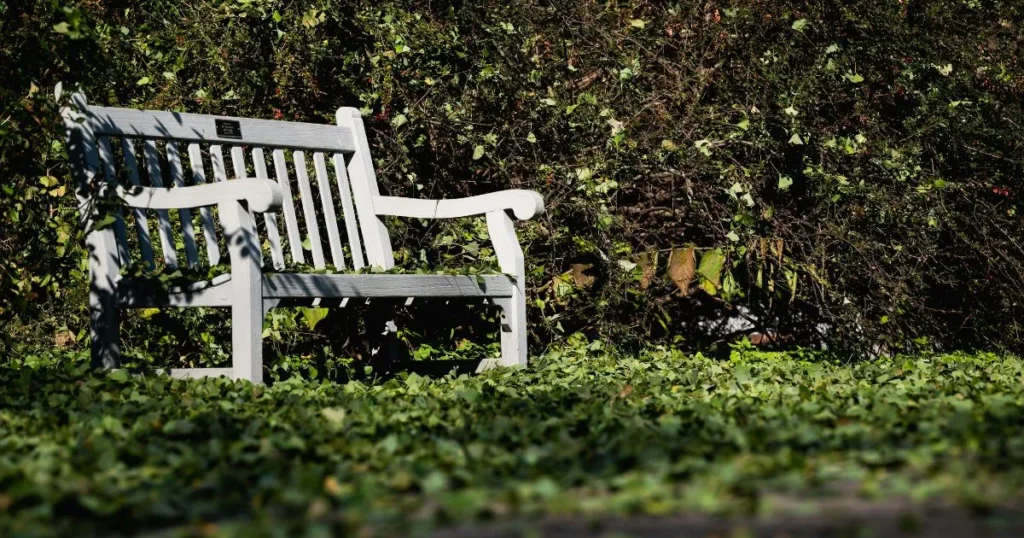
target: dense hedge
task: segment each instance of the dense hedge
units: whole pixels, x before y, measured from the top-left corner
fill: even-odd
[[[573,331],[638,339],[681,336],[694,346],[730,338],[713,323],[739,304],[758,324],[793,335],[788,342],[808,342],[822,326],[829,339],[860,346],[961,348],[978,346],[1019,350],[1024,303],[1020,176],[1024,173],[1024,67],[1022,61],[1024,7],[1017,1],[963,0],[881,2],[758,0],[679,2],[347,2],[258,0],[213,2],[0,1],[0,230],[0,314],[8,344],[62,328],[81,331],[83,269],[52,88],[81,85],[96,103],[327,122],[339,104],[365,109],[384,189],[395,195],[449,197],[512,187],[536,188],[548,198],[548,216],[522,228],[531,261],[532,330],[540,341]],[[480,227],[464,222],[425,234],[413,222],[398,235],[406,265],[488,257],[475,247]]]
[[[468,521],[572,515],[595,519],[633,515],[703,514],[808,516],[840,502],[871,519],[867,499],[894,510],[943,498],[941,515],[948,516],[955,501],[983,510],[1020,506],[1020,480],[1024,478],[1023,361],[991,354],[911,357],[849,364],[803,360],[795,354],[738,352],[728,362],[656,349],[638,357],[623,356],[577,338],[573,346],[538,358],[533,369],[431,380],[414,375],[381,383],[316,384],[295,380],[267,387],[219,379],[184,382],[163,377],[133,378],[124,371],[95,375],[83,371],[84,357],[49,365],[0,369],[0,536],[119,536],[154,531],[146,536],[330,536],[406,536],[410,530]],[[878,535],[864,530],[827,535]],[[842,525],[849,508],[828,524]],[[537,536],[526,531],[505,536]]]

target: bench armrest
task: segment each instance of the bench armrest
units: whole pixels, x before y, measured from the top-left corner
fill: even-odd
[[[264,212],[281,206],[283,198],[279,185],[271,181],[256,179],[239,179],[185,187],[165,188],[145,187],[137,186],[128,188],[118,187],[117,194],[129,207],[148,209],[188,209],[216,205],[223,202],[236,201],[246,201],[251,211]]]
[[[395,216],[417,218],[452,218],[483,215],[495,211],[512,210],[517,218],[526,220],[544,212],[544,200],[540,194],[529,190],[516,189],[457,199],[431,200],[384,196],[373,196],[373,205],[374,213],[379,216]]]

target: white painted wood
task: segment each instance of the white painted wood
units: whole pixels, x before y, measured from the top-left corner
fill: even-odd
[[[360,113],[356,108],[339,108],[336,115],[338,125],[350,130],[356,150],[349,156],[348,175],[352,188],[355,205],[369,265],[389,270],[394,265],[392,248],[386,227],[381,219],[374,213],[372,198],[380,195],[371,157],[368,143]]]
[[[228,245],[231,265],[231,295],[233,378],[244,379],[257,383],[262,382],[262,346],[261,342],[263,302],[260,261],[262,256],[258,243],[255,222],[245,205],[236,201],[220,203],[218,212]]]
[[[514,285],[506,275],[412,275],[390,274],[283,274],[265,275],[263,283],[263,296],[267,298],[289,298],[293,299],[312,298],[391,297],[397,298],[416,297],[513,297]]]
[[[344,158],[343,154],[335,154],[333,158],[335,174],[337,179],[338,189],[346,226],[346,233],[348,238],[352,263],[356,270],[362,269],[365,265],[356,212],[353,205],[352,196]]]
[[[222,181],[227,181],[226,169],[221,145],[210,145],[209,150],[213,172],[214,180],[219,182]]]
[[[482,359],[478,364],[475,370],[475,373],[481,373],[498,368],[503,366],[501,359]]]
[[[155,267],[154,258],[152,248],[152,242],[147,219],[145,212],[141,209],[135,209],[133,213],[135,221],[140,247],[141,256],[145,264],[150,268]],[[137,187],[141,186],[138,170],[138,166],[134,147],[131,141],[127,138],[122,138],[122,151],[125,162],[125,167],[130,183]]]
[[[516,237],[512,221],[504,211],[495,211],[486,214],[489,234],[502,271],[514,276],[513,291],[511,298],[496,301],[502,310],[501,346],[502,354],[501,361],[504,366],[527,366],[527,343],[525,297],[525,266],[523,252]]]
[[[118,304],[123,307],[130,308],[177,307],[231,307],[232,292],[230,281],[230,275],[223,275],[210,281],[202,281],[189,286],[172,287],[166,290],[154,286],[149,282],[130,279],[122,279],[118,284],[117,292]]]
[[[245,178],[247,174],[246,167],[245,158],[243,150],[240,146],[233,146],[230,150],[231,162],[235,179]],[[257,236],[257,243],[260,247],[259,250],[260,256],[259,256],[261,268],[263,264],[263,256],[262,247],[258,240],[258,234]],[[251,208],[249,211],[255,222],[255,216]]]
[[[200,208],[203,231],[208,259],[210,266],[214,266],[220,264],[220,252],[214,225],[212,210],[207,207]],[[206,183],[204,167],[201,150],[198,144],[193,143],[188,146],[190,164],[193,174],[193,186],[201,185]]]
[[[232,377],[234,372],[232,368],[189,368],[185,369],[169,369],[169,376],[176,379],[194,379],[216,377]]]
[[[294,263],[304,263],[304,256],[301,244],[301,236],[295,212],[293,199],[284,151],[279,149],[274,149],[273,156],[276,178],[281,188],[283,197],[282,211],[284,215],[291,256]]]
[[[437,218],[452,218],[482,215],[493,211],[512,210],[518,219],[530,219],[544,211],[544,202],[542,197],[534,191],[516,189],[457,199],[429,200],[384,196],[375,196],[372,201],[375,214],[428,219]]]
[[[233,146],[230,150],[231,161],[235,179],[245,178],[247,176],[243,149],[239,146]]]
[[[177,256],[168,212],[160,208],[157,212],[158,218],[158,231],[164,256],[165,265],[172,268],[177,267]],[[144,143],[144,149],[149,177],[152,187],[163,188],[162,172],[159,161],[159,154],[154,140],[148,138]]]
[[[92,225],[98,214],[98,208],[92,199],[93,193],[100,183],[106,184],[106,180],[98,181],[100,166],[95,134],[90,123],[83,120],[89,109],[84,94],[77,93],[72,98],[72,106],[62,111],[67,132],[68,149],[72,159],[72,169],[76,185],[75,191],[79,202],[83,223],[86,227],[86,246],[89,257],[89,292],[91,351],[91,361],[94,368],[117,368],[120,362],[119,329],[119,314],[116,302],[116,283],[119,276],[119,257],[114,229],[110,227],[96,229]]]
[[[128,207],[160,210],[194,208],[216,205],[230,201],[244,202],[256,212],[268,211],[281,205],[282,194],[279,186],[272,181],[255,179],[241,179],[224,182],[197,185],[177,188],[134,187],[130,190],[118,187],[118,192]]]
[[[268,242],[270,246],[273,268],[278,271],[284,270],[284,259],[280,235],[277,224],[277,215],[273,212],[264,212],[263,217],[267,232]],[[267,173],[265,156],[262,148],[255,148],[252,152],[255,173],[257,179],[265,181],[270,181]]]
[[[113,209],[115,218],[114,226],[119,262],[123,266],[129,265],[130,261],[128,247],[126,226],[124,221],[123,212],[121,207],[117,207]],[[99,156],[104,172],[105,179],[108,185],[115,188],[117,184],[116,172],[114,161],[114,157],[109,137],[100,137],[98,146]]]
[[[140,237],[149,238],[143,210],[201,210],[211,264],[220,257],[208,207],[217,205],[231,260],[231,274],[166,290],[147,281],[119,277],[119,262],[128,257],[118,250],[116,226],[91,231],[86,235],[90,253],[90,307],[93,315],[94,363],[111,368],[118,363],[118,307],[203,306],[232,308],[233,365],[231,369],[184,369],[172,371],[177,376],[224,375],[258,382],[262,380],[261,331],[265,311],[279,304],[345,304],[356,297],[387,308],[397,306],[395,299],[405,299],[406,305],[416,297],[484,299],[502,308],[501,358],[481,361],[478,372],[497,365],[518,366],[526,365],[525,260],[508,213],[530,219],[543,211],[543,199],[535,192],[514,190],[455,200],[420,200],[380,196],[361,119],[355,109],[339,109],[337,126],[317,131],[321,137],[313,148],[286,141],[277,143],[273,153],[277,183],[268,179],[263,148],[253,148],[253,178],[247,178],[243,145],[265,145],[199,136],[173,136],[187,121],[170,130],[157,124],[142,128],[142,116],[127,117],[124,124],[104,126],[100,134],[117,136],[126,132],[143,138],[153,187],[140,187],[135,153],[129,141],[122,141],[131,188],[118,188],[115,192],[141,215]],[[387,268],[394,264],[389,237],[380,216],[388,215],[427,218],[447,218],[486,214],[488,229],[504,275],[293,274],[281,273],[261,274],[262,253],[254,216],[282,205],[293,259],[302,262],[301,236],[293,205],[284,148],[292,149],[301,200],[315,266],[325,267],[315,206],[304,151],[311,149],[334,266],[345,267],[338,218],[345,217],[353,266],[362,268],[364,248],[369,265]],[[65,113],[73,171],[81,186],[77,191],[86,223],[94,214],[89,203],[115,175],[108,141],[106,149],[94,129],[104,121],[81,121],[89,114]],[[283,254],[275,219],[266,221],[275,269],[283,269]],[[167,139],[167,156],[172,188],[162,188],[156,139]],[[186,186],[176,139],[188,140],[194,186]],[[343,215],[337,215],[324,153],[332,152]],[[198,141],[209,141],[214,182],[207,182]],[[391,337],[396,329],[388,310],[375,313],[374,330],[385,320],[382,336]],[[235,179],[227,181],[221,142],[232,143],[231,158]],[[197,257],[194,233],[182,232],[186,237],[186,257],[191,266]],[[354,153],[349,157],[324,145],[343,143],[346,135]],[[288,139],[288,122],[266,122],[277,126],[276,138]],[[76,102],[81,110],[88,110],[83,97]],[[278,239],[270,238],[272,227]],[[314,144],[310,138],[300,144]]]
[[[352,136],[348,130],[329,125],[230,117],[221,117],[198,114],[102,107],[89,107],[88,112],[97,135],[123,136],[140,138],[175,139],[180,141],[267,146],[314,151],[341,152],[350,152],[354,150]],[[218,137],[215,127],[216,120],[238,121],[242,138]]]
[[[326,268],[325,261],[320,241],[319,227],[316,215],[316,211],[309,182],[306,162],[304,152],[295,150],[293,157],[306,227],[314,267],[318,269]]]
[[[323,152],[316,152],[313,156],[314,164],[324,217],[333,264],[338,270],[344,270],[345,266],[343,253],[338,226],[338,220],[335,211],[330,182],[328,175]]]
[[[183,239],[187,262],[188,266],[194,268],[198,266],[198,254],[192,220],[191,210],[187,209],[179,209],[178,214],[181,222]],[[177,145],[172,139],[166,142],[166,151],[170,172],[174,187],[181,188],[185,187],[183,169],[179,151]]]

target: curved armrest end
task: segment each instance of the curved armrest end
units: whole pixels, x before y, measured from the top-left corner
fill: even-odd
[[[528,220],[536,216],[544,213],[545,209],[543,196],[534,191],[516,189],[518,190],[506,191],[510,196],[514,196],[511,202],[510,207],[517,218],[523,220]]]
[[[253,183],[252,190],[244,196],[250,209],[256,212],[266,212],[276,208],[281,208],[283,201],[283,194],[279,185],[273,181],[265,180],[239,180]]]
[[[544,199],[539,193],[529,190],[514,189],[458,199],[428,200],[385,196],[375,196],[372,201],[375,214],[379,216],[385,215],[418,218],[453,218],[477,216],[496,211],[512,210],[517,218],[526,220],[544,212]]]

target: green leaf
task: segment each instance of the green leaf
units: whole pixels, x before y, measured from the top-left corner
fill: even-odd
[[[485,155],[485,148],[481,145],[476,145],[472,157],[473,160],[478,160]]]
[[[646,24],[647,23],[643,20],[639,19],[633,19],[628,22],[630,22],[630,26],[641,29],[645,28]]]
[[[306,326],[312,332],[320,322],[327,317],[329,311],[327,308],[301,307],[299,310]]]
[[[720,249],[712,249],[704,252],[700,260],[697,272],[701,279],[700,286],[704,291],[711,295],[717,294],[720,284],[725,261],[725,257],[724,252]]]
[[[137,80],[136,84],[139,85],[147,85],[151,83],[151,81],[150,77],[146,76],[143,77]]]
[[[804,141],[802,139],[799,134],[795,133],[789,138],[789,143],[793,145],[804,145]]]
[[[863,76],[851,72],[847,72],[843,77],[850,82],[855,84],[863,82],[864,80]]]
[[[778,186],[779,190],[784,191],[788,190],[793,183],[793,179],[787,175],[779,175]]]
[[[809,23],[806,19],[800,19],[793,22],[791,28],[797,31],[803,31],[807,27]]]
[[[59,34],[69,34],[69,24],[66,22],[62,22],[57,24],[52,27],[53,31]]]
[[[528,143],[534,144],[537,142],[537,138],[533,132],[529,132],[526,138],[526,139]]]

